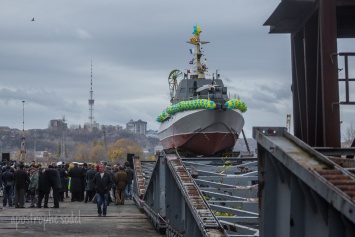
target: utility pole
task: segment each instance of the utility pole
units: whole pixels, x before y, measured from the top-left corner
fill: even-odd
[[[65,117],[63,114],[62,119],[62,125],[61,123],[62,131],[61,147],[61,152],[60,157],[64,162],[66,158],[65,151],[65,120],[66,122]]]
[[[105,126],[102,126],[103,140],[104,153],[103,155],[104,161],[108,161],[107,157],[107,153],[106,138],[106,131]]]
[[[37,163],[36,150],[36,131],[35,129],[34,136],[34,157],[35,163]]]
[[[23,161],[24,162],[26,158],[25,140],[25,136],[24,123],[24,107],[25,101],[22,101],[23,107],[23,128],[22,132],[21,145],[21,152],[20,161]]]

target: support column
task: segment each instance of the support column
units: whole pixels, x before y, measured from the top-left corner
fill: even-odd
[[[292,83],[293,103],[294,125],[294,135],[305,142],[306,134],[306,126],[307,122],[306,109],[305,111],[306,105],[305,81],[304,58],[304,51],[303,36],[301,31],[296,34],[291,34],[291,39],[292,73]]]
[[[312,147],[317,146],[321,146],[323,142],[323,135],[322,102],[321,104],[323,94],[321,88],[321,81],[320,58],[320,42],[319,37],[318,18],[319,18],[316,12],[307,22],[304,27],[305,62],[306,92],[307,102],[306,106],[307,120],[307,136],[305,142]]]
[[[323,96],[322,100],[323,110],[323,129],[324,133],[323,138],[323,147],[340,147],[340,130],[339,97],[338,74],[338,69],[337,54],[337,30],[336,7],[336,0],[320,0],[319,14],[320,30],[320,40],[321,64],[322,84]]]

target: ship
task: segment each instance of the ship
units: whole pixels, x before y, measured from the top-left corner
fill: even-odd
[[[171,105],[164,110],[156,119],[160,124],[158,132],[159,140],[165,151],[183,151],[196,156],[212,156],[229,152],[232,152],[237,140],[241,133],[245,123],[243,113],[247,111],[247,107],[244,101],[238,98],[230,99],[228,93],[227,88],[220,77],[217,69],[215,73],[210,73],[204,53],[204,45],[210,42],[200,40],[201,29],[196,24],[193,28],[193,36],[186,42],[194,46],[189,50],[192,58],[189,63],[194,68],[183,72],[177,69],[171,71],[168,78],[171,100],[170,98]]]

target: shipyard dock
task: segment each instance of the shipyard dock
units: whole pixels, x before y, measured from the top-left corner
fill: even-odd
[[[133,237],[137,236],[158,237],[164,235],[155,230],[148,220],[147,216],[139,211],[133,201],[129,200],[123,205],[109,205],[108,210],[107,217],[98,217],[96,204],[92,203],[76,202],[70,202],[70,198],[66,198],[64,202],[60,202],[60,208],[16,208],[10,207],[0,210],[0,236],[14,236],[18,237],[25,236],[86,236],[124,236]],[[53,206],[53,199],[49,199],[49,206]]]
[[[270,127],[255,127],[252,134],[258,143],[258,156],[188,157],[183,157],[177,152],[169,154],[160,154],[155,162],[148,162],[135,159],[135,166],[136,178],[134,190],[134,199],[137,205],[148,217],[156,229],[165,232],[166,236],[241,236],[326,236],[330,237],[347,236],[355,236],[355,186],[354,163],[355,148],[339,149],[313,148],[287,132],[286,128]]]
[[[157,161],[147,161],[137,158],[133,159],[135,174],[133,200],[126,201],[125,205],[109,205],[107,217],[97,217],[96,203],[70,202],[69,198],[60,203],[60,209],[46,208],[6,208],[0,210],[0,236],[26,236],[30,235],[43,236],[172,236],[176,237],[189,236],[226,236],[230,237],[265,236],[309,236],[348,237],[355,236],[355,187],[354,162],[355,148],[337,149],[311,147],[286,131],[286,128],[276,127],[254,127],[253,136],[258,144],[258,156],[248,155],[213,157],[185,157],[177,152],[168,154],[163,153],[157,154]]]

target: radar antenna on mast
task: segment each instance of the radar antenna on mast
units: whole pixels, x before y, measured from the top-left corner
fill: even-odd
[[[177,79],[181,77],[182,77],[183,73],[179,70],[175,69],[176,70],[171,71],[168,78],[170,94],[170,98],[171,96],[170,102],[173,102],[174,98],[174,95],[177,88]]]

